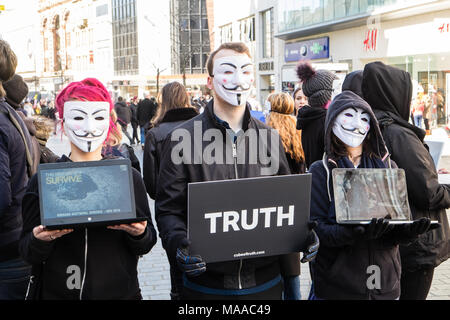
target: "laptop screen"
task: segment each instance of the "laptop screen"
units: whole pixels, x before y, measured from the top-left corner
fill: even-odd
[[[332,171],[335,202],[336,220],[339,223],[368,222],[374,218],[384,218],[395,221],[410,221],[411,214],[409,205],[405,173],[403,169],[335,169]]]
[[[38,172],[40,192],[41,222],[44,226],[78,224],[123,219],[136,218],[133,187],[129,160],[105,160],[107,161],[76,163],[61,163],[41,165]]]

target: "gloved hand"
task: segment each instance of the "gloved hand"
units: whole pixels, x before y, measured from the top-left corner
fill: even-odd
[[[385,219],[378,219],[374,218],[369,225],[363,226],[357,226],[352,229],[357,238],[364,240],[372,240],[377,239],[381,237],[386,233],[392,230],[393,226],[389,224],[389,220]]]
[[[310,262],[314,260],[316,256],[320,246],[320,241],[317,233],[313,230],[317,227],[318,223],[314,221],[308,223],[308,227],[310,231],[310,233],[308,237],[308,241],[306,250],[303,253],[303,257],[301,261],[301,263],[306,263]]]
[[[428,218],[423,218],[416,220],[410,224],[405,224],[397,225],[394,229],[395,234],[403,238],[412,239],[416,238],[420,235],[432,230],[439,228],[441,224],[431,224],[431,220]]]
[[[176,259],[179,269],[183,272],[189,277],[197,277],[206,271],[206,264],[199,255],[191,256],[189,253],[189,243],[188,239],[183,239],[181,243],[181,247],[177,249]]]

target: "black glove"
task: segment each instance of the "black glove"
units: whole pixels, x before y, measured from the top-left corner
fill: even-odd
[[[320,246],[320,241],[317,233],[313,230],[317,227],[318,223],[314,221],[315,222],[310,222],[308,223],[308,227],[310,231],[308,238],[308,242],[306,250],[303,251],[303,257],[301,261],[301,263],[306,263],[310,262],[314,260],[316,256]]]
[[[179,269],[183,272],[189,277],[197,277],[206,271],[206,264],[199,255],[191,256],[189,253],[189,242],[187,239],[183,239],[181,243],[181,247],[177,249],[176,259]]]
[[[393,234],[394,238],[396,236],[399,238],[412,240],[416,238],[420,235],[432,230],[439,228],[441,224],[431,224],[431,220],[428,218],[423,218],[416,220],[410,224],[402,224],[394,226]]]
[[[373,218],[369,225],[363,226],[357,226],[353,228],[353,232],[358,239],[365,240],[373,240],[381,238],[384,234],[392,230],[393,226],[389,224],[389,220],[385,219],[379,219]]]

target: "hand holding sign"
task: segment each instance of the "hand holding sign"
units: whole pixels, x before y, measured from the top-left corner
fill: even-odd
[[[314,222],[307,223],[310,230],[310,235],[309,233],[308,240],[307,249],[303,251],[303,257],[301,261],[301,263],[306,263],[310,262],[314,260],[318,252],[320,244],[320,241],[318,237],[316,232],[313,229],[317,227],[318,223],[314,221]]]
[[[177,249],[177,253],[176,257],[179,269],[189,277],[197,277],[206,271],[206,264],[199,255],[193,256],[189,256],[189,242],[187,239],[183,239],[181,243],[181,247]]]

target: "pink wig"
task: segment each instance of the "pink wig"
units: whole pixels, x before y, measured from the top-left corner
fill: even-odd
[[[65,119],[64,118],[64,104],[68,101],[87,101],[108,102],[110,105],[110,114],[114,108],[111,97],[109,93],[102,83],[98,80],[94,78],[88,78],[78,82],[72,82],[60,92],[56,98],[55,104],[61,120]],[[111,132],[111,130],[117,130],[117,129],[112,117],[111,116],[107,141],[108,140]]]

